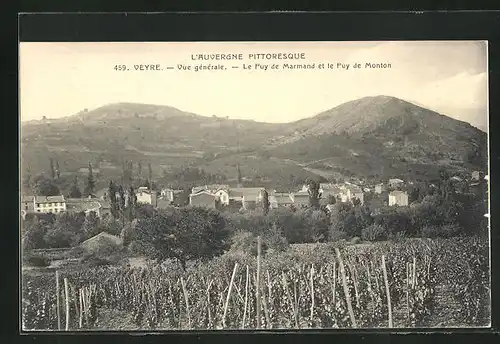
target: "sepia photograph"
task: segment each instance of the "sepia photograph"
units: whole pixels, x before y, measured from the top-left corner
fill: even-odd
[[[174,331],[347,329],[486,328],[491,326],[491,269],[489,189],[488,41],[458,41],[203,42],[19,42],[19,166],[20,326],[22,331]]]

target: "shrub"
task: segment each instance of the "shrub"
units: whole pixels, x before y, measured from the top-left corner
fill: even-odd
[[[85,255],[84,255],[80,262],[89,266],[89,267],[93,267],[106,266],[112,264],[109,260],[102,257],[97,256],[96,254],[90,253]]]
[[[383,227],[375,224],[370,226],[363,229],[362,232],[362,238],[363,240],[372,241],[379,241],[386,240],[388,235],[387,230]]]
[[[41,255],[29,254],[25,254],[23,261],[23,265],[37,267],[46,267],[50,265],[50,259]]]
[[[353,237],[350,242],[350,244],[354,244],[352,245],[358,244],[362,241],[361,240],[359,237]]]
[[[80,246],[76,246],[78,247],[74,247],[64,253],[62,258],[64,259],[75,258],[80,258],[85,255],[86,251],[85,249]]]
[[[427,226],[421,229],[421,235],[422,237],[433,238],[447,238],[455,236],[460,232],[460,227],[454,224],[446,224],[448,225],[440,226]]]
[[[127,247],[128,252],[132,255],[136,256],[143,255],[146,253],[146,248],[142,242],[135,240],[131,242],[130,242],[128,246]]]
[[[337,230],[330,230],[329,233],[329,241],[332,242],[336,242],[341,240],[345,240],[349,238],[348,234],[346,232]]]

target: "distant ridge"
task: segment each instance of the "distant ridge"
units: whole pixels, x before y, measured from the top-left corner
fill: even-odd
[[[121,102],[106,105],[63,118],[22,123],[22,143],[21,150],[23,165],[31,167],[32,171],[46,171],[49,156],[65,162],[65,170],[77,170],[88,162],[106,161],[115,167],[115,174],[120,171],[122,160],[148,161],[155,165],[157,171],[184,166],[201,167],[212,173],[222,173],[232,177],[237,163],[249,174],[267,179],[286,178],[291,174],[343,173],[365,175],[383,170],[387,173],[399,174],[409,170],[425,172],[438,166],[449,166],[463,170],[482,168],[487,157],[486,133],[466,122],[456,120],[405,100],[385,95],[360,98],[344,103],[311,117],[288,123],[265,123],[247,120],[193,114],[170,106]]]

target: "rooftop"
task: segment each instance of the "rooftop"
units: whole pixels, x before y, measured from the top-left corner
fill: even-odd
[[[36,203],[47,203],[64,202],[66,201],[63,195],[60,195],[56,196],[34,196],[34,199]]]

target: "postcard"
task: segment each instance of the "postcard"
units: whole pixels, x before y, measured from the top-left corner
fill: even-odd
[[[148,331],[352,329],[483,328],[491,326],[488,115],[488,41],[335,41],[327,42],[20,42],[20,165],[21,331]]]

